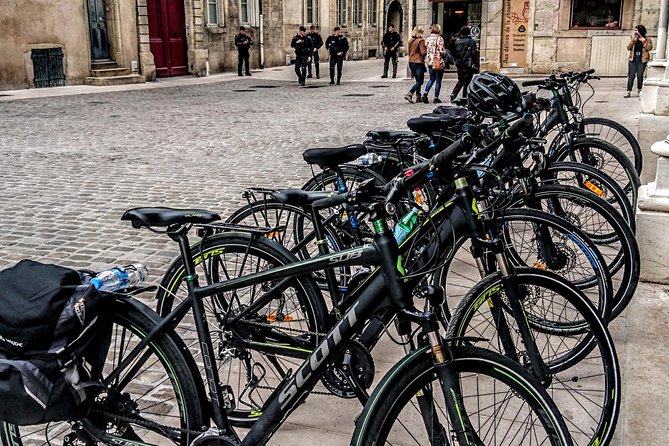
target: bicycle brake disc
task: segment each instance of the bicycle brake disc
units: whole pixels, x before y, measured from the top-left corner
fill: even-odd
[[[354,388],[349,381],[352,380],[365,390],[371,386],[373,381],[375,369],[373,358],[364,345],[357,341],[351,339],[348,343],[343,353],[327,368],[321,381],[326,388],[333,394],[341,398],[355,398],[356,394]]]

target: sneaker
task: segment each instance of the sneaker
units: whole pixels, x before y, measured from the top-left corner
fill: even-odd
[[[397,77],[396,74],[393,74],[392,78],[396,78]]]
[[[337,80],[336,85],[341,85],[340,80]]]
[[[426,93],[425,92],[422,96],[422,102],[428,104],[429,102],[429,101],[428,97]]]
[[[412,92],[408,92],[404,97],[409,103],[413,103],[413,94]]]
[[[332,79],[329,83],[329,85],[334,85],[335,83]]]
[[[317,73],[316,78],[319,79],[320,79],[320,77]]]
[[[389,77],[385,74],[380,77],[382,78],[387,78]]]
[[[251,73],[247,73],[244,75],[248,76],[252,76],[252,74]]]
[[[642,89],[641,91],[639,88],[638,93],[638,97],[640,97]]]
[[[307,77],[308,78],[312,78],[313,77],[312,74],[308,74]]]
[[[628,91],[623,97],[626,98],[630,98],[631,96],[631,92]]]
[[[242,73],[238,73],[238,76],[241,77],[244,75]]]
[[[433,101],[433,103],[442,103],[442,101],[437,97],[435,97]]]

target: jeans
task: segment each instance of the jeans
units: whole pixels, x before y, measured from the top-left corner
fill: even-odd
[[[308,63],[308,56],[297,56],[295,62],[295,71],[298,77],[298,81],[301,85],[305,82],[306,74],[306,70]]]
[[[398,58],[397,51],[393,51],[387,50],[384,55],[384,64],[383,75],[388,76],[389,62],[392,61],[393,71],[393,77],[395,77],[397,73]]]
[[[422,63],[409,62],[409,67],[414,78],[416,82],[415,83],[410,90],[410,93],[418,92],[420,94],[421,87],[424,81],[425,69],[425,65]]]
[[[319,60],[319,55],[318,51],[316,51],[312,53],[312,61],[309,62],[308,69],[308,75],[312,76],[312,63],[316,64],[315,65],[315,73],[317,77],[320,77]]]
[[[438,98],[440,93],[442,80],[444,74],[444,70],[435,70],[431,67],[428,67],[429,73],[429,79],[426,85],[425,90],[426,95],[430,90],[433,84],[435,85],[435,92],[434,97]]]
[[[239,52],[238,55],[238,75],[242,75],[242,69],[244,65],[246,75],[247,74],[250,74],[249,65],[249,58],[250,56],[248,52]]]
[[[343,62],[343,56],[339,56],[335,54],[331,54],[329,64],[329,71],[330,79],[333,83],[335,79],[335,65],[337,69],[337,82],[339,82],[341,78],[342,74]]]
[[[643,84],[643,78],[644,72],[646,68],[646,63],[630,61],[628,64],[628,70],[627,91],[632,91],[635,76],[637,79],[637,89],[641,91]]]

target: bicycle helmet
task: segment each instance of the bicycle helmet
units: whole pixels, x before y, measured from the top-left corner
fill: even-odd
[[[500,118],[506,117],[510,114],[516,114],[522,112],[522,96],[519,87],[511,78],[492,72],[483,72],[472,80],[467,91],[467,99],[470,110],[474,111],[484,116]]]

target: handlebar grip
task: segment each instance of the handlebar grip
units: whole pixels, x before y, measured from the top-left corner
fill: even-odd
[[[331,196],[317,200],[312,203],[312,207],[315,209],[324,209],[336,206],[343,204],[348,200],[349,196],[349,192],[344,192],[342,193],[333,193]]]
[[[521,84],[523,87],[538,86],[544,85],[546,81],[544,80],[535,80],[531,81],[525,81]]]
[[[523,118],[515,122],[504,132],[504,137],[513,139],[517,137],[527,129],[531,127],[533,123],[533,119],[532,115],[526,114]]]
[[[465,133],[464,135],[441,152],[432,157],[431,164],[438,168],[447,166],[455,157],[464,151],[468,150],[472,147],[473,141],[471,136]]]
[[[592,68],[583,72],[585,73],[583,74],[589,75],[595,73],[595,69],[592,69]]]

